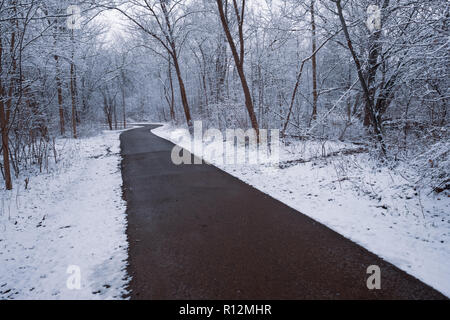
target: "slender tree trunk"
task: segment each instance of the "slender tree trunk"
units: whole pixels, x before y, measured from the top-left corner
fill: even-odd
[[[117,110],[117,105],[116,100],[114,97],[113,104],[113,108],[114,124],[114,129],[117,130],[118,128]]]
[[[380,38],[382,33],[381,28],[379,30],[375,30],[373,34],[370,35],[369,42],[370,43],[369,48],[367,75],[367,82],[368,92],[371,100],[375,102],[375,94],[376,90],[375,81],[376,76],[379,65],[378,60],[380,53],[381,49]],[[372,124],[370,112],[370,106],[366,103],[364,111],[364,126],[368,127]],[[382,10],[385,10],[388,6],[390,1],[388,0],[384,0],[382,7]],[[377,109],[375,108],[374,112],[376,113]]]
[[[243,1],[242,6],[241,14],[238,13],[238,8],[235,0],[234,1],[235,10],[238,20],[239,27],[240,51],[240,57],[238,52],[230,31],[223,7],[223,0],[217,0],[220,17],[221,22],[228,42],[230,46],[235,63],[241,82],[242,88],[244,93],[246,109],[247,109],[250,119],[252,127],[256,133],[258,144],[259,142],[259,130],[257,118],[255,113],[252,99],[251,95],[245,75],[243,66],[244,58],[244,46],[243,31],[242,27],[244,18],[245,1]]]
[[[189,107],[186,91],[183,79],[182,78],[181,70],[178,62],[178,58],[176,53],[174,49],[172,56],[176,72],[177,77],[179,84],[181,98],[184,111],[188,127],[189,127],[190,131],[192,131],[193,127],[193,125]]]
[[[227,71],[226,64],[227,66],[226,57],[226,40],[221,33],[219,37],[219,41],[218,54],[216,59],[215,68],[215,81],[214,85],[215,91],[215,99],[216,103],[223,102],[225,97],[225,83],[227,75]]]
[[[108,89],[104,89],[104,91],[102,91],[103,99],[103,107],[106,120],[109,130],[112,130],[112,121],[111,108],[109,95],[109,91]]]
[[[3,163],[5,183],[5,187],[8,191],[12,189],[12,184],[10,164],[9,153],[9,143],[8,124],[6,120],[5,110],[3,100],[0,103],[0,123],[2,134],[2,143]],[[0,93],[0,98],[3,98],[3,89]]]
[[[65,133],[65,127],[64,112],[63,101],[62,88],[62,84],[60,76],[59,57],[55,54],[54,57],[56,65],[56,75],[57,95],[59,110],[60,135],[64,135]]]
[[[204,71],[202,75],[202,80],[203,90],[205,97],[205,106],[207,107],[209,104],[208,92],[207,87],[206,75],[206,71]]]
[[[318,101],[317,82],[317,73],[316,50],[316,34],[315,13],[314,8],[315,4],[315,0],[311,0],[311,16],[312,48],[312,71],[313,93],[313,103],[312,120],[315,120],[317,117],[317,105]]]
[[[10,74],[10,82],[8,92],[8,97],[6,101],[6,111],[4,102],[5,94],[5,89],[2,82],[0,85],[0,91],[1,89],[0,98],[0,125],[2,132],[2,141],[3,161],[5,180],[5,187],[8,191],[12,189],[11,166],[10,160],[9,139],[9,124],[14,90],[17,66],[15,57],[16,33],[15,28],[17,28],[17,20],[12,21],[13,29],[10,41],[10,55],[12,67]],[[0,34],[0,64],[2,63],[3,49],[2,39]],[[16,15],[16,3],[14,0],[12,4],[15,15]],[[2,67],[0,67],[0,75],[2,72]]]
[[[199,49],[201,54],[201,59],[198,59],[201,72],[201,75],[200,84],[203,90],[203,94],[205,98],[205,107],[207,108],[209,104],[209,99],[208,95],[209,95],[207,87],[207,83],[206,79],[207,75],[207,67],[206,65],[204,53],[202,49],[201,45],[199,45]]]
[[[78,100],[78,91],[79,93],[77,86],[78,81],[77,78],[77,67],[75,63],[74,66],[74,82],[73,80],[74,88],[75,98],[76,106],[75,111],[76,123],[79,124],[81,123],[81,120],[79,111],[77,106]]]
[[[299,87],[302,74],[304,65],[307,60],[306,59],[302,61],[299,73],[298,73],[296,81],[293,92],[291,97],[291,101],[289,107],[288,113],[284,123],[283,128],[281,132],[281,136],[284,137],[288,126],[290,121],[290,119],[295,101],[296,95]]]
[[[122,84],[121,97],[122,95],[122,106],[123,124],[123,128],[125,129],[127,128],[126,117],[126,106],[125,91],[124,84]]]
[[[291,99],[287,116],[281,132],[281,136],[284,137],[285,135],[286,130],[289,124],[291,115],[292,113],[293,107],[298,89],[299,87],[302,74],[305,63],[315,55],[320,49],[324,47],[327,42],[329,41],[340,32],[340,31],[336,33],[335,33],[329,37],[324,41],[322,43],[310,56],[302,60],[299,72],[297,76],[296,81]]]
[[[10,73],[11,77],[10,78],[10,82],[8,94],[8,98],[6,104],[6,123],[9,123],[13,97],[15,83],[17,80],[16,69],[17,71],[17,63],[15,55],[16,37],[16,30],[18,30],[18,22],[15,18],[11,23],[13,26],[13,30],[15,30],[11,33],[10,46],[10,54],[12,67],[12,71]],[[14,16],[18,15],[17,14],[17,2],[12,0],[11,5],[13,6]]]
[[[175,40],[171,23],[169,17],[169,12],[166,6],[166,1],[160,1],[159,3],[161,7],[162,12],[163,12],[167,28],[166,39],[171,49],[167,48],[167,49],[173,60],[178,80],[179,84],[181,98],[187,124],[190,132],[193,133],[193,125],[189,105],[188,101],[185,87],[178,59],[178,54]]]
[[[111,106],[108,106],[106,107],[110,109],[107,112],[107,121],[110,132],[111,131],[113,130],[112,119],[112,115]]]
[[[362,72],[361,64],[358,58],[354,49],[342,11],[341,0],[336,0],[336,4],[340,21],[342,26],[347,43],[349,49],[354,61],[357,71],[358,76],[364,95],[370,116],[371,120],[374,125],[374,131],[377,138],[381,146],[382,152],[386,156],[386,148],[382,134],[381,127],[375,114],[374,103],[370,96],[368,88]]]
[[[170,117],[172,122],[175,122],[175,115],[174,96],[174,91],[173,84],[171,60],[170,56],[169,54],[168,69],[168,74],[170,89],[171,96],[170,105]]]
[[[76,79],[75,73],[74,54],[74,48],[72,47],[72,55],[70,65],[70,89],[71,93],[72,111],[72,126],[73,136],[76,140],[77,138],[77,124],[76,95],[76,87],[75,83]],[[73,29],[72,31],[71,39],[72,41],[72,45],[73,47],[74,42],[74,38]]]
[[[74,76],[74,64],[75,63],[71,62],[70,67],[70,89],[71,93],[72,113],[71,117],[72,119],[72,126],[73,136],[76,140],[77,136],[77,130],[76,111],[76,97],[74,81],[75,81]]]
[[[5,96],[4,87],[2,82],[2,78],[0,76],[0,124],[2,140],[3,167],[4,171],[5,185],[6,190],[12,190],[12,184],[10,164],[9,153],[9,130],[5,110],[4,100]],[[0,32],[0,74],[2,74],[2,59],[3,53],[2,36]]]

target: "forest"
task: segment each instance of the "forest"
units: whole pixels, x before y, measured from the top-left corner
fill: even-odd
[[[105,127],[112,129],[127,127],[127,121],[161,121],[190,126],[193,120],[202,120],[208,128],[279,128],[286,144],[292,139],[311,140],[341,140],[361,145],[383,164],[393,165],[400,160],[416,167],[421,174],[416,183],[433,187],[437,193],[449,188],[448,99],[449,10],[447,0],[418,1],[408,0],[359,1],[277,0],[142,0],[120,1],[1,0],[0,7],[0,116],[2,140],[2,159],[1,170],[5,188],[10,189],[19,173],[32,167],[43,171],[55,158],[54,139],[61,136],[77,138]],[[98,19],[105,13],[113,12],[112,19]],[[117,24],[114,33],[108,33],[111,24]]]
[[[449,128],[450,6],[446,0],[0,0],[0,299],[356,299],[441,299],[450,296],[450,151]],[[252,161],[251,150],[264,151],[267,162]]]

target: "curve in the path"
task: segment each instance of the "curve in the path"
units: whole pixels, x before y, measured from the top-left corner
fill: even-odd
[[[210,165],[172,165],[170,154],[173,144],[152,134],[150,130],[157,126],[147,126],[125,132],[121,135],[122,165],[124,196],[127,202],[129,254],[129,266],[131,298],[138,299],[437,299],[446,298],[428,286],[337,233],[222,171]],[[381,290],[369,290],[366,285],[367,276],[366,271],[369,265],[378,265],[381,269]]]

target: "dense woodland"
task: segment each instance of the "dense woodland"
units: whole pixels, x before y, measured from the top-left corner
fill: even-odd
[[[450,187],[448,110],[449,88],[449,6],[447,0],[134,0],[125,1],[0,0],[0,85],[1,171],[6,189],[12,189],[14,180],[24,170],[46,170],[49,162],[56,161],[55,139],[81,137],[107,128],[112,130],[127,127],[127,121],[171,121],[175,124],[191,127],[194,120],[203,120],[205,126],[220,128],[279,128],[286,144],[293,139],[312,140],[339,140],[362,145],[382,165],[394,166],[405,162],[420,173],[416,182],[440,192]],[[108,24],[120,24],[120,32],[108,35]],[[105,22],[105,12],[114,12],[115,19]]]

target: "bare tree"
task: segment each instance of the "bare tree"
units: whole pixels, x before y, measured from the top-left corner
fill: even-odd
[[[117,6],[104,6],[107,8],[114,9],[120,12],[127,18],[140,30],[155,40],[171,57],[176,73],[179,86],[181,99],[188,127],[192,130],[193,126],[186,90],[182,74],[179,58],[184,40],[185,35],[182,35],[185,27],[182,23],[187,13],[178,8],[182,5],[182,1],[160,0],[147,1],[149,0],[139,1],[127,1],[130,5],[127,10]]]
[[[252,127],[256,133],[259,142],[259,131],[258,122],[254,110],[252,98],[248,85],[244,70],[245,47],[244,38],[244,29],[245,7],[245,0],[242,0],[240,8],[237,3],[237,0],[233,0],[234,11],[238,26],[239,43],[240,49],[239,54],[231,33],[228,20],[225,14],[223,0],[216,0],[217,2],[220,19],[228,42],[230,46],[235,63],[236,68],[238,72],[245,98],[245,103],[250,119]]]
[[[312,73],[313,95],[313,103],[312,120],[315,120],[317,116],[317,105],[318,101],[317,82],[317,71],[316,48],[316,34],[315,11],[315,0],[311,0],[310,10],[311,16],[311,34],[312,52],[312,56],[311,60],[312,64]]]
[[[374,102],[370,94],[369,89],[363,74],[361,63],[354,49],[349,33],[348,29],[347,24],[344,18],[342,9],[341,0],[333,0],[336,4],[337,9],[342,28],[346,39],[348,48],[350,51],[354,61],[357,71],[358,76],[363,92],[367,106],[367,110],[369,113],[371,120],[373,124],[375,134],[381,146],[382,153],[386,156],[386,147],[383,139],[381,125],[379,122],[379,118],[376,116]]]
[[[76,68],[74,58],[75,53],[74,50],[74,31],[72,28],[71,33],[71,41],[72,45],[70,65],[70,83],[71,105],[71,112],[72,132],[73,136],[76,140],[77,136],[77,93],[76,84],[77,80],[76,75]]]
[[[8,124],[7,113],[5,109],[4,96],[5,98],[5,91],[4,86],[2,82],[2,78],[0,76],[0,123],[2,138],[3,167],[3,173],[5,181],[5,187],[8,191],[12,189],[12,184],[10,164],[9,157],[9,129]],[[3,72],[3,31],[0,24],[0,74],[4,73]]]

